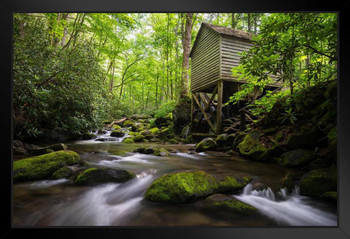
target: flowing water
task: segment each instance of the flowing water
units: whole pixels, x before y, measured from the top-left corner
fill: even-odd
[[[302,226],[337,226],[336,206],[300,195],[297,188],[289,195],[285,189],[280,189],[280,183],[287,170],[274,164],[268,164],[245,160],[237,156],[230,156],[221,152],[193,153],[193,145],[121,144],[122,138],[111,137],[109,131],[105,134],[97,136],[104,141],[84,140],[66,143],[69,149],[78,152],[83,160],[93,165],[101,165],[118,169],[124,169],[134,172],[137,177],[124,183],[109,183],[96,186],[74,186],[67,179],[51,180],[42,180],[33,182],[13,184],[13,222],[15,226],[234,226],[251,227]],[[150,202],[143,199],[143,195],[153,180],[166,173],[182,171],[188,169],[199,169],[211,174],[220,176],[229,175],[249,175],[253,177],[253,181],[244,188],[243,192],[232,196],[257,208],[258,214],[247,216],[243,216],[224,210],[208,210],[199,203],[193,203],[170,205]],[[166,148],[172,152],[169,156],[163,157],[133,153],[132,151],[141,146],[145,147],[152,146]],[[262,191],[253,190],[252,185],[257,182],[270,186]]]

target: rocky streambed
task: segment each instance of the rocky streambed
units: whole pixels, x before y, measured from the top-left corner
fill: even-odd
[[[335,226],[337,221],[335,204],[325,200],[300,195],[298,188],[288,191],[284,186],[284,178],[288,172],[298,173],[298,169],[287,169],[278,165],[247,160],[239,156],[216,151],[195,152],[195,144],[165,144],[146,142],[130,144],[123,142],[129,135],[127,130],[124,135],[111,140],[95,140],[99,138],[113,138],[109,130],[89,139],[65,142],[66,148],[56,148],[44,154],[14,161],[13,214],[14,226],[119,226],[260,226]],[[43,175],[42,167],[46,169]]]

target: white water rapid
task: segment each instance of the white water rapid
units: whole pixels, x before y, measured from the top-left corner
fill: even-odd
[[[265,189],[260,191],[252,190],[252,185],[248,184],[244,189],[243,193],[239,196],[235,195],[234,197],[241,201],[242,201],[255,207],[263,214],[281,224],[285,224],[293,226],[337,226],[337,220],[336,216],[323,210],[321,210],[312,205],[307,197],[299,195],[299,190],[297,187],[289,196],[286,189],[281,189],[278,193],[282,200],[276,200],[276,196],[270,188]]]

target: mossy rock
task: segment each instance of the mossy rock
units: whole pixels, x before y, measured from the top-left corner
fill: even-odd
[[[225,179],[219,180],[203,171],[197,170],[192,171],[178,172],[164,175],[152,182],[145,194],[145,199],[156,202],[171,203],[181,203],[192,202],[201,199],[215,193],[230,193],[243,188],[247,184],[246,182],[240,183],[238,179],[233,180],[233,177],[226,177]]]
[[[161,148],[155,148],[153,154],[155,156],[167,156],[169,155],[169,151],[167,149]]]
[[[84,140],[88,140],[96,138],[97,136],[89,132],[87,132],[85,133],[80,137]]]
[[[266,152],[267,152],[267,148],[258,141],[259,140],[259,136],[254,133],[250,133],[246,135],[244,139],[237,147],[241,156],[247,157],[247,158],[260,161],[265,161],[269,159],[269,157]]]
[[[137,122],[135,123],[131,126],[131,130],[134,132],[139,132],[143,130],[144,129],[144,125],[141,123]]]
[[[215,142],[218,144],[216,145],[223,146],[227,145],[227,142],[228,134],[222,134],[218,135],[216,139],[215,138]]]
[[[162,139],[170,138],[174,138],[175,137],[174,133],[173,124],[170,124],[168,127],[164,128],[158,133],[158,137]]]
[[[335,191],[329,191],[331,192],[327,192],[321,195],[320,198],[330,201],[335,202],[337,202],[337,192]]]
[[[125,135],[125,133],[120,129],[112,131],[110,135],[113,137],[124,137]]]
[[[113,130],[117,130],[121,129],[121,126],[117,124],[115,124],[111,127],[115,129]]]
[[[140,147],[136,149],[132,152],[134,152],[144,154],[153,154],[155,150],[155,149],[151,147],[147,148],[143,147]]]
[[[13,178],[15,182],[24,181],[37,180],[41,179],[50,178],[52,174],[61,168],[68,165],[80,164],[81,162],[79,155],[75,152],[66,150],[67,151],[58,151],[47,154],[42,155],[29,158],[22,159],[14,162],[13,165]]]
[[[155,127],[149,130],[150,131],[152,135],[157,135],[160,131],[158,127]]]
[[[130,120],[126,120],[125,122],[124,120],[123,126],[126,127],[130,127],[134,126],[134,122]]]
[[[319,197],[323,194],[330,191],[336,191],[337,189],[337,178],[336,169],[332,168],[330,169],[317,169],[313,170],[302,177],[300,181],[300,194],[313,197]]]
[[[158,117],[155,119],[154,124],[159,127],[164,126],[165,126],[169,125],[172,121],[172,113],[168,113],[167,115]]]
[[[290,151],[283,153],[281,157],[278,161],[278,162],[281,166],[288,167],[300,167],[304,166],[308,164],[313,160],[314,160],[314,155],[313,151],[309,150],[302,149],[298,149],[296,150]]]
[[[94,185],[103,183],[114,182],[118,183],[120,182],[124,182],[136,176],[135,175],[135,174],[125,170],[115,169],[103,167],[94,166],[89,168],[88,168],[79,173],[74,182],[77,185]]]
[[[244,188],[247,184],[251,182],[252,178],[246,176],[242,178],[238,178],[230,176],[226,176],[226,177],[218,179],[217,181],[216,190],[214,190],[218,193],[223,193],[227,194],[227,193],[231,194],[236,192]]]
[[[297,149],[301,148],[308,149],[314,149],[318,144],[318,142],[323,136],[320,130],[316,127],[304,127],[299,131],[295,134],[290,135],[287,140],[286,145],[287,149]]]
[[[235,138],[232,144],[233,149],[236,149],[239,144],[243,141],[246,135],[246,133],[244,132],[238,132],[235,136]]]
[[[215,210],[219,209],[223,209],[231,212],[240,214],[241,215],[251,215],[257,213],[258,211],[256,208],[250,205],[240,201],[235,198],[234,197],[222,194],[215,194],[210,196],[203,201],[208,207]]]
[[[184,172],[172,173],[164,175],[152,182],[152,183],[148,188],[145,194],[145,198],[151,201],[169,203],[182,203],[195,201],[195,200],[207,197],[215,192],[216,183],[216,179],[203,171],[188,171]]]
[[[129,144],[134,143],[134,140],[131,138],[126,138],[121,142]]]
[[[62,167],[62,168],[53,173],[51,177],[52,179],[56,179],[67,178],[73,173],[73,170],[71,168],[67,167]]]
[[[206,138],[204,139],[196,145],[196,147],[195,151],[198,152],[203,152],[209,150],[215,150],[217,147],[217,143],[211,138]]]
[[[145,138],[146,137],[140,134],[137,135],[133,136],[132,139],[134,142],[142,142]]]

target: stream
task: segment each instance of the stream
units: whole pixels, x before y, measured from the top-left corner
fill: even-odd
[[[72,185],[67,179],[51,180],[44,180],[13,184],[13,226],[20,226],[222,226],[257,227],[296,226],[337,226],[337,211],[335,205],[300,195],[297,186],[292,193],[288,194],[286,190],[280,188],[280,182],[287,170],[277,165],[246,160],[235,155],[229,155],[219,152],[195,153],[191,152],[195,145],[164,145],[145,143],[124,144],[120,142],[125,138],[115,138],[110,136],[110,131],[97,137],[104,141],[96,141],[96,139],[65,142],[69,149],[77,152],[83,160],[92,165],[100,165],[118,169],[124,169],[134,172],[137,177],[124,183],[109,183],[96,186],[80,186]],[[253,181],[244,188],[243,192],[231,196],[258,208],[258,214],[243,216],[224,210],[209,211],[204,208],[197,202],[193,203],[170,205],[151,202],[143,199],[143,195],[153,180],[166,173],[182,171],[189,169],[198,169],[214,175],[249,175],[253,177]],[[167,149],[171,152],[169,156],[161,157],[136,153],[131,152],[140,146],[145,147],[162,147]],[[252,184],[258,182],[268,185],[268,188],[260,191],[252,190]]]

